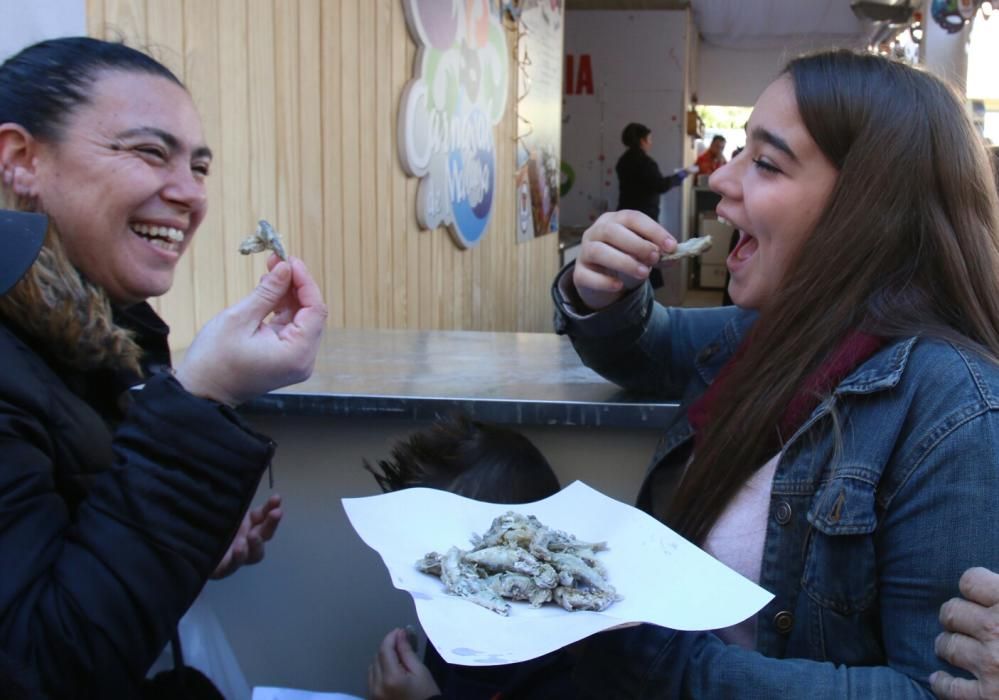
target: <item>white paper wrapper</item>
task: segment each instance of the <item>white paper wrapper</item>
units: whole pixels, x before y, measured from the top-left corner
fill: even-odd
[[[364,542],[377,551],[388,569],[394,586],[411,594],[423,629],[446,662],[465,665],[498,665],[533,659],[608,628],[628,622],[645,622],[680,630],[711,630],[739,623],[762,608],[774,596],[708,555],[642,511],[608,497],[577,481],[547,499],[530,504],[508,505],[482,503],[439,490],[416,488],[365,498],[341,499],[349,520]],[[569,612],[551,603],[534,610],[525,602],[514,602],[507,618],[446,592],[439,578],[420,572],[414,563],[430,551],[446,552],[451,546],[471,549],[470,536],[485,533],[494,518],[510,510],[537,517],[544,525],[567,532],[584,541],[606,541],[609,549],[597,555],[608,572],[608,580],[623,598],[601,613],[581,611]]]

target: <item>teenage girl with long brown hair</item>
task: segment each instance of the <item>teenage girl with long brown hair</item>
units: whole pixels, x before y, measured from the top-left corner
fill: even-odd
[[[645,281],[661,253],[675,248],[673,237],[637,211],[605,214],[584,235],[580,257],[556,281],[557,326],[568,334],[586,364],[630,390],[684,398],[680,412],[661,442],[639,495],[639,505],[776,596],[759,614],[732,628],[691,634],[644,625],[597,635],[586,644],[576,678],[583,694],[604,698],[930,697],[928,676],[942,664],[933,654],[940,604],[957,594],[957,580],[970,565],[999,568],[999,204],[986,149],[954,91],[928,73],[876,56],[838,50],[795,59],[761,96],[747,125],[747,149],[711,176],[710,185],[722,195],[717,212],[741,231],[740,240],[727,259],[735,308],[668,309],[656,304]]]

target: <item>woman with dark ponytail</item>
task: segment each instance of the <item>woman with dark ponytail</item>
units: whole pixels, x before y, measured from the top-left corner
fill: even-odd
[[[734,308],[668,309],[655,303],[646,282],[652,265],[677,242],[661,227],[629,212],[606,213],[584,235],[580,257],[556,279],[557,322],[588,365],[632,391],[683,398],[683,405],[653,459],[639,496],[639,506],[776,595],[760,613],[734,628],[694,634],[641,625],[591,638],[576,676],[584,695],[603,698],[732,697],[888,698],[930,697],[929,676],[942,665],[933,652],[940,606],[958,592],[957,579],[971,565],[999,568],[999,203],[987,150],[954,91],[926,72],[874,55],[835,51],[794,59],[761,96],[748,123],[746,151],[712,174],[710,184],[721,196],[717,213],[741,232],[727,263]]]
[[[302,262],[270,260],[271,269],[254,292],[210,321],[195,339],[176,371],[171,371],[166,327],[145,301],[170,289],[176,265],[204,217],[211,155],[190,95],[172,73],[149,56],[120,44],[80,37],[49,40],[29,47],[0,65],[0,206],[14,221],[30,212],[47,217],[44,243],[36,259],[0,300],[0,697],[142,698],[145,673],[208,578],[258,559],[280,516],[275,502],[246,514],[261,475],[273,456],[274,443],[247,427],[232,407],[265,391],[305,379],[311,371],[326,313],[319,291]],[[169,697],[195,697],[193,675],[185,686],[165,690]],[[164,682],[144,687],[163,696]],[[13,242],[5,229],[2,247]]]

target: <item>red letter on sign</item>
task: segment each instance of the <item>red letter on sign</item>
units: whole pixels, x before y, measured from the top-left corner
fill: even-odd
[[[588,94],[592,95],[594,93],[591,57],[588,53],[580,56],[579,67],[575,88],[577,94]]]
[[[565,68],[564,72],[565,84],[565,94],[569,95],[573,94],[573,75],[574,59],[573,55],[567,54],[565,57]]]

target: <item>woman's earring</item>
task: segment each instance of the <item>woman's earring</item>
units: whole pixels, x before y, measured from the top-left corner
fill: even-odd
[[[33,173],[22,166],[9,166],[5,165],[0,167],[0,180],[2,180],[4,186],[11,190],[15,196],[24,203],[33,203],[37,196],[34,190],[34,180]]]

